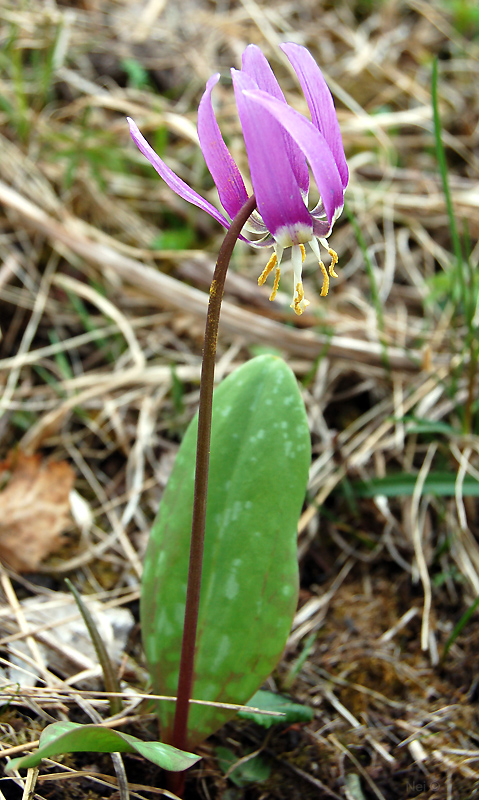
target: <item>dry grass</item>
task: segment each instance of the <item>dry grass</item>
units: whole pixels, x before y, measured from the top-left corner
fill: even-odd
[[[189,797],[228,798],[471,798],[479,788],[477,713],[477,616],[473,616],[442,662],[441,652],[455,624],[479,592],[478,507],[470,488],[479,475],[475,316],[464,315],[448,216],[436,158],[430,84],[433,57],[439,56],[439,96],[453,205],[471,270],[464,270],[473,297],[479,258],[479,137],[478,26],[473,3],[457,3],[455,17],[447,2],[296,2],[176,0],[85,0],[74,3],[5,0],[0,11],[0,301],[1,459],[14,448],[70,463],[77,473],[72,521],[64,548],[27,578],[2,570],[5,603],[0,615],[4,661],[19,639],[28,642],[27,669],[35,664],[49,691],[32,690],[4,707],[0,720],[6,749],[36,737],[47,719],[108,711],[104,700],[83,695],[76,685],[80,666],[71,662],[52,674],[38,646],[47,629],[29,624],[20,601],[27,596],[54,598],[65,574],[107,606],[135,608],[145,542],[183,432],[196,407],[206,288],[222,235],[214,222],[173,195],[142,160],[129,139],[124,115],[132,115],[181,176],[216,202],[195,138],[196,107],[207,77],[219,69],[225,76],[249,41],[262,46],[297,109],[305,103],[277,45],[290,39],[310,47],[335,94],[351,175],[347,198],[350,215],[338,221],[331,242],[340,255],[340,276],[326,301],[319,298],[320,279],[312,261],[306,263],[308,313],[292,320],[286,276],[275,305],[255,285],[265,257],[238,244],[223,310],[218,379],[249,357],[257,345],[279,348],[302,382],[313,438],[311,481],[299,532],[302,602],[285,656],[271,682],[316,708],[312,724],[264,737],[252,726],[230,724],[220,736],[239,756],[264,745],[274,763],[270,781],[237,790],[222,779],[209,745],[191,781]],[[68,776],[68,761],[61,782],[38,782],[36,797],[111,797],[95,780]],[[218,113],[236,159],[247,170],[231,89],[223,82],[217,91]],[[404,473],[415,477],[408,491],[361,497],[354,483]],[[145,686],[138,643],[133,636],[122,669],[126,688]],[[128,779],[142,797],[152,788],[148,768],[132,760]],[[426,492],[425,483],[438,469],[450,475],[448,490]],[[0,783],[0,798],[20,798],[21,790],[11,781]],[[131,702],[129,730],[148,723]],[[90,759],[90,772],[112,772],[108,760]],[[297,673],[291,671],[307,640],[308,656]]]

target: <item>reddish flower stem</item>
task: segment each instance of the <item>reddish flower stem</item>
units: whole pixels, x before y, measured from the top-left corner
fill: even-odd
[[[211,286],[205,330],[199,404],[196,466],[189,567],[183,636],[173,733],[171,743],[176,747],[183,750],[187,749],[187,736],[188,714],[194,675],[194,664],[204,545],[210,448],[213,390],[218,328],[226,274],[234,247],[244,225],[257,205],[253,194],[240,210],[233,220],[220,249]],[[172,774],[171,784],[175,784],[176,794],[182,793],[182,773]]]

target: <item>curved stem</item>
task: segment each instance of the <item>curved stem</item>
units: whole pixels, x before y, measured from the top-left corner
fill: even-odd
[[[213,391],[217,338],[220,313],[226,275],[234,247],[244,225],[257,205],[253,194],[237,214],[227,232],[219,253],[211,286],[205,331],[199,402],[196,468],[189,567],[184,625],[172,743],[175,747],[185,750],[187,742],[187,732],[188,714],[194,675],[194,662],[203,558],[210,447]]]

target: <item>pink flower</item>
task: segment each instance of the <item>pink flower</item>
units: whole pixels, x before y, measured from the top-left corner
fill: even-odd
[[[302,281],[302,266],[305,256],[305,243],[309,244],[317,258],[323,275],[322,297],[328,293],[330,275],[337,278],[334,268],[338,257],[326,242],[335,221],[342,212],[344,192],[348,182],[348,173],[340,131],[332,96],[319,68],[307,49],[294,43],[280,45],[295,70],[307,101],[311,116],[311,121],[289,106],[265,56],[257,46],[249,45],[243,54],[241,70],[231,69],[235,95],[249,163],[251,180],[258,208],[251,216],[244,230],[255,238],[245,239],[254,247],[273,246],[274,252],[258,281],[261,285],[275,268],[275,278],[271,300],[275,297],[279,282],[281,261],[284,249],[291,247],[294,278],[294,295],[291,307],[300,315],[308,303],[304,296]],[[209,79],[198,109],[198,134],[203,155],[217,188],[221,204],[232,220],[249,197],[239,170],[224,142],[212,107],[211,94],[220,77],[217,73]],[[211,204],[192,189],[169,168],[148,144],[133,121],[129,118],[131,136],[141,151],[172,190],[184,199],[204,210],[228,229],[231,222]],[[308,211],[309,165],[321,198],[315,208]],[[331,255],[329,275],[322,261],[318,241]]]

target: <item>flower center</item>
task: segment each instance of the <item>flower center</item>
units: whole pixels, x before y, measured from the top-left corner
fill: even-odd
[[[274,238],[277,244],[283,249],[300,245],[309,242],[313,239],[313,234],[312,227],[310,226],[297,223],[298,224],[281,227],[274,231]]]

